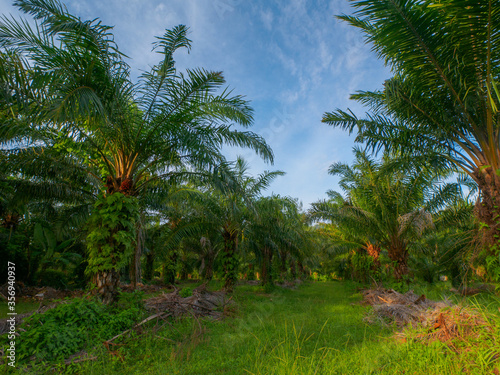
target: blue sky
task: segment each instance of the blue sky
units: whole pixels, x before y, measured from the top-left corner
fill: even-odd
[[[352,12],[348,0],[253,0],[66,0],[65,4],[71,12],[85,19],[99,18],[106,24],[114,26],[115,39],[123,52],[130,57],[129,63],[136,74],[157,62],[158,58],[150,49],[155,36],[162,35],[165,29],[180,24],[190,26],[190,37],[193,41],[191,53],[181,52],[176,55],[178,69],[201,67],[211,70],[223,71],[229,87],[237,94],[245,95],[255,110],[255,122],[251,130],[264,136],[273,149],[275,156],[275,165],[267,165],[248,150],[224,150],[230,160],[241,154],[251,165],[253,174],[266,170],[284,170],[286,175],[277,179],[266,192],[299,198],[306,210],[311,202],[324,198],[328,189],[338,190],[337,178],[327,174],[328,166],[337,161],[349,163],[353,160],[352,151],[354,136],[321,123],[322,114],[337,108],[350,109],[360,115],[365,112],[363,108],[349,99],[349,95],[357,90],[372,90],[381,88],[384,80],[390,77],[390,72],[364,42],[360,31],[335,19],[335,15]],[[0,0],[0,14],[18,14],[11,0]]]

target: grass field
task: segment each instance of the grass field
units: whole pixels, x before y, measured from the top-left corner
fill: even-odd
[[[120,349],[124,359],[123,363],[117,359],[110,361],[108,357],[101,361],[89,362],[82,366],[87,373],[100,374],[142,373],[155,374],[305,374],[323,373],[332,361],[337,362],[341,357],[355,356],[352,361],[343,360],[337,368],[347,368],[355,364],[357,369],[364,362],[360,354],[368,345],[375,348],[386,340],[391,331],[363,324],[363,316],[367,309],[357,303],[361,298],[352,285],[341,283],[320,283],[304,286],[297,290],[277,290],[270,294],[264,294],[259,287],[242,286],[237,288],[234,298],[238,307],[233,316],[222,321],[204,322],[201,335],[197,322],[187,319],[173,328],[168,326],[154,336],[145,335],[136,341],[132,341]],[[182,344],[172,343],[170,339]]]
[[[453,347],[438,342],[427,345],[415,340],[402,341],[394,338],[394,329],[365,323],[363,319],[370,307],[360,305],[361,295],[354,284],[343,282],[308,283],[295,290],[277,289],[272,293],[266,295],[261,287],[239,286],[234,293],[235,309],[222,321],[197,321],[192,318],[187,318],[153,331],[151,327],[123,340],[112,355],[102,346],[91,352],[98,359],[69,366],[55,367],[55,372],[85,374],[175,374],[184,375],[207,374],[258,374],[262,375],[283,374],[457,374],[495,374],[497,370],[500,345],[499,319],[492,322],[488,333]],[[498,299],[489,297],[478,302],[496,312],[498,317]]]

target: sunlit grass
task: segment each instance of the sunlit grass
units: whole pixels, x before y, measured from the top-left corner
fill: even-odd
[[[469,298],[485,315],[489,328],[473,338],[454,343],[454,348],[440,342],[427,343],[413,338],[423,332],[416,330],[408,335],[406,341],[395,337],[393,328],[367,324],[363,319],[370,307],[360,305],[361,295],[355,284],[343,282],[308,283],[295,290],[277,289],[271,293],[265,293],[261,287],[243,285],[236,288],[234,298],[237,307],[222,321],[203,320],[199,322],[190,318],[166,324],[156,330],[151,327],[121,341],[123,345],[115,347],[115,353],[110,353],[103,347],[97,347],[92,353],[98,359],[69,366],[60,365],[55,372],[83,374],[177,374],[181,375],[218,374],[288,375],[293,374],[445,374],[483,374],[494,373],[500,354],[500,320],[498,312],[498,298],[486,295]],[[46,365],[38,373],[48,372]]]

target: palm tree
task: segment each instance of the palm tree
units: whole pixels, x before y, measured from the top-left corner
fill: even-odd
[[[466,285],[467,279],[471,279],[472,270],[477,271],[484,267],[484,254],[480,254],[478,250],[478,243],[477,238],[481,236],[478,224],[474,217],[474,201],[473,197],[477,194],[477,186],[472,186],[470,179],[466,178],[462,178],[460,182],[470,189],[467,195],[458,196],[456,199],[448,203],[446,207],[435,215],[436,231],[428,236],[424,236],[423,241],[423,245],[429,249],[432,244],[435,254],[430,255],[436,258],[436,262],[443,271],[444,274],[451,278],[453,286],[457,287]],[[482,272],[476,272],[477,275]]]
[[[457,186],[452,183],[439,188],[437,177],[441,177],[432,168],[424,167],[411,172],[394,169],[393,161],[386,156],[381,162],[376,162],[363,151],[355,149],[356,160],[353,167],[340,163],[333,164],[330,168],[330,174],[342,176],[339,183],[346,197],[337,192],[328,192],[329,199],[313,203],[310,214],[313,219],[329,221],[336,226],[342,235],[337,238],[335,246],[349,250],[363,248],[370,254],[378,255],[381,249],[387,249],[389,258],[395,263],[394,272],[395,278],[399,279],[409,271],[407,266],[410,248],[415,240],[427,229],[433,226],[431,213],[443,205],[446,200],[456,196]]]
[[[16,108],[23,109],[13,115],[16,121],[29,123],[32,129],[42,132],[46,140],[27,156],[51,165],[58,164],[58,158],[43,158],[38,148],[63,149],[73,163],[80,166],[106,188],[106,196],[119,193],[132,198],[139,197],[152,182],[169,180],[186,174],[185,168],[207,170],[225,161],[219,149],[225,144],[252,148],[266,160],[272,162],[273,156],[269,147],[261,137],[251,132],[234,130],[231,122],[248,128],[252,122],[252,110],[244,98],[225,89],[218,93],[225,83],[222,73],[199,69],[189,70],[184,74],[177,72],[173,55],[180,48],[190,49],[191,42],[187,37],[187,28],[181,25],[169,30],[154,43],[154,48],[161,56],[160,62],[142,75],[136,85],[131,81],[129,68],[113,39],[111,27],[103,25],[99,20],[84,21],[68,13],[67,9],[56,0],[18,0],[14,3],[24,12],[33,15],[37,29],[32,29],[28,23],[5,17],[0,20],[0,47],[4,52],[4,57],[29,80],[10,78],[7,83],[12,90],[28,93],[15,99],[21,103]],[[106,295],[116,284],[118,262],[95,264],[95,282],[101,286],[101,292]],[[125,248],[119,258],[129,256],[135,245],[122,243]],[[127,232],[124,225],[120,224],[110,230],[115,234]],[[107,201],[103,198],[97,210],[104,210]],[[19,87],[27,82],[30,90],[23,90]],[[129,236],[129,241],[136,241],[136,236]],[[93,223],[99,227],[103,224],[98,220]],[[92,255],[102,250],[91,250]]]
[[[155,250],[155,254],[162,263],[162,271],[164,283],[175,284],[179,258],[183,250],[185,239],[194,238],[201,236],[196,225],[203,216],[203,210],[197,208],[193,202],[200,193],[200,192],[191,186],[185,185],[180,185],[171,187],[167,194],[163,194],[163,201],[159,201],[160,205],[155,205],[158,215],[158,221],[163,223],[158,225],[157,232],[157,243],[160,244]],[[158,200],[158,194],[155,194],[155,200]],[[195,230],[192,229],[194,223]]]
[[[216,199],[218,202],[218,208],[213,207],[211,212],[215,213],[221,225],[221,233],[224,245],[221,253],[224,272],[225,283],[224,288],[231,291],[238,276],[238,263],[237,252],[246,224],[253,219],[256,210],[255,201],[260,195],[262,190],[266,189],[275,178],[285,174],[281,171],[265,171],[255,178],[248,175],[249,166],[242,158],[238,158],[233,170],[234,174],[233,178],[237,184],[237,190],[223,194],[216,194]]]
[[[179,224],[178,233],[179,238],[190,236],[200,239],[204,237],[209,238],[216,243],[220,242],[218,254],[223,271],[224,287],[227,291],[232,291],[234,284],[237,280],[239,267],[238,254],[239,247],[246,229],[258,212],[255,201],[260,197],[262,190],[266,189],[275,178],[285,173],[278,171],[266,171],[254,177],[248,174],[249,165],[241,157],[237,161],[218,173],[212,189],[204,189],[197,195],[193,195],[190,203],[195,213]],[[204,250],[210,250],[205,242]]]
[[[358,141],[364,141],[376,148],[382,147],[416,158],[435,158],[444,166],[460,169],[475,181],[480,190],[480,195],[475,208],[476,217],[483,223],[483,242],[489,254],[498,258],[500,226],[498,219],[500,203],[500,128],[498,112],[499,100],[496,83],[500,78],[500,66],[498,59],[500,48],[500,24],[499,1],[483,0],[412,1],[402,0],[350,0],[356,10],[354,16],[340,16],[339,18],[362,30],[373,49],[393,69],[394,77],[386,82],[383,91],[359,92],[353,98],[371,107],[372,113],[365,119],[358,119],[354,114],[338,110],[324,115],[323,122],[352,131],[358,128]]]
[[[246,243],[246,247],[255,253],[256,257],[260,264],[261,268],[261,280],[263,285],[273,286],[273,279],[271,269],[274,259],[278,258],[280,262],[280,271],[283,278],[288,268],[287,261],[289,260],[292,266],[296,260],[302,260],[307,253],[310,246],[310,237],[307,232],[303,216],[299,211],[297,201],[288,197],[273,196],[267,197],[262,197],[257,200],[255,204],[255,214],[252,218],[245,233]]]

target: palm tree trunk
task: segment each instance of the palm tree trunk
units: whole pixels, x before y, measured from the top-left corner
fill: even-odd
[[[223,234],[224,241],[223,258],[222,262],[224,271],[224,289],[229,292],[231,292],[236,281],[238,277],[238,262],[236,258],[237,242],[237,233],[233,232],[225,231]]]
[[[14,212],[15,213],[10,213],[6,214],[1,224],[4,228],[9,229],[8,243],[9,243],[12,237],[12,235],[16,229],[19,224],[20,220],[20,215]]]
[[[94,276],[93,284],[96,286],[95,293],[99,295],[102,300],[103,304],[109,304],[117,300],[117,292],[119,285],[120,278],[119,273],[113,269],[108,271],[101,271],[97,272]]]
[[[268,280],[268,267],[269,269],[267,262],[266,249],[264,249],[263,254],[263,256],[261,268],[261,284],[265,285],[267,278]]]
[[[150,282],[153,278],[154,267],[155,253],[151,250],[145,255],[146,257],[146,261],[144,273],[144,279]]]
[[[137,249],[137,245],[134,253],[133,253],[129,263],[129,276],[131,285],[133,289],[136,289],[137,285],[137,274],[136,265]]]
[[[178,255],[176,249],[170,253],[163,265],[163,279],[165,284],[175,284],[176,275],[177,271],[177,261]]]
[[[298,261],[298,267],[300,276],[304,278],[307,277],[306,272],[306,270],[302,262],[300,261]]]
[[[202,237],[200,240],[200,244],[205,251],[202,255],[201,259],[202,263],[199,270],[199,273],[204,281],[208,281],[212,280],[213,276],[213,265],[215,256],[210,240],[206,237]]]
[[[251,262],[248,266],[247,277],[246,279],[250,281],[251,280],[255,280],[255,275],[254,266]]]
[[[181,268],[179,274],[180,280],[184,281],[188,279],[188,271],[186,266],[185,261],[184,259],[181,259]]]
[[[280,277],[283,281],[286,277],[287,267],[287,257],[288,253],[285,251],[280,251],[281,260],[280,269],[280,273],[281,273]]]
[[[402,244],[398,244],[391,246],[388,250],[388,255],[390,259],[394,262],[394,276],[397,281],[403,278],[403,276],[408,274],[408,268],[407,264],[409,255],[407,248]]]
[[[121,267],[126,266],[127,262],[135,251],[137,238],[135,233],[136,221],[138,209],[138,203],[136,197],[128,197],[122,194],[102,196],[96,204],[91,220],[92,230],[87,237],[87,244],[91,250],[87,267],[88,273],[94,275],[93,279],[97,292],[101,295],[101,299],[106,303],[115,302],[120,279],[119,271]],[[102,215],[101,211],[106,212]]]
[[[496,256],[500,251],[500,245],[499,241],[500,237],[500,178],[490,166],[481,171],[479,169],[474,176],[480,190],[480,196],[475,207],[475,214],[481,225],[481,244],[488,255]]]
[[[213,257],[209,255],[205,258],[204,259],[204,266],[202,274],[203,280],[208,281],[212,280],[213,276],[213,265],[214,261]]]
[[[272,257],[273,255],[272,250],[267,247],[264,247],[263,252],[263,259],[261,272],[262,274],[262,285],[271,284],[273,284],[272,274],[271,270],[272,264]]]
[[[130,267],[129,269],[130,273],[130,279],[134,289],[137,287],[137,283],[139,283],[142,281],[141,268],[141,263],[142,249],[144,241],[144,233],[143,228],[141,224],[141,219],[137,223],[137,238],[135,251],[132,257]]]
[[[137,287],[137,283],[139,283],[142,281],[141,268],[141,261],[143,238],[143,231],[142,227],[139,222],[137,229],[137,238],[135,250],[132,257],[129,270],[130,272],[130,279],[134,289]]]
[[[291,258],[290,263],[290,267],[292,279],[293,280],[297,279],[297,276],[296,263],[294,258]]]

